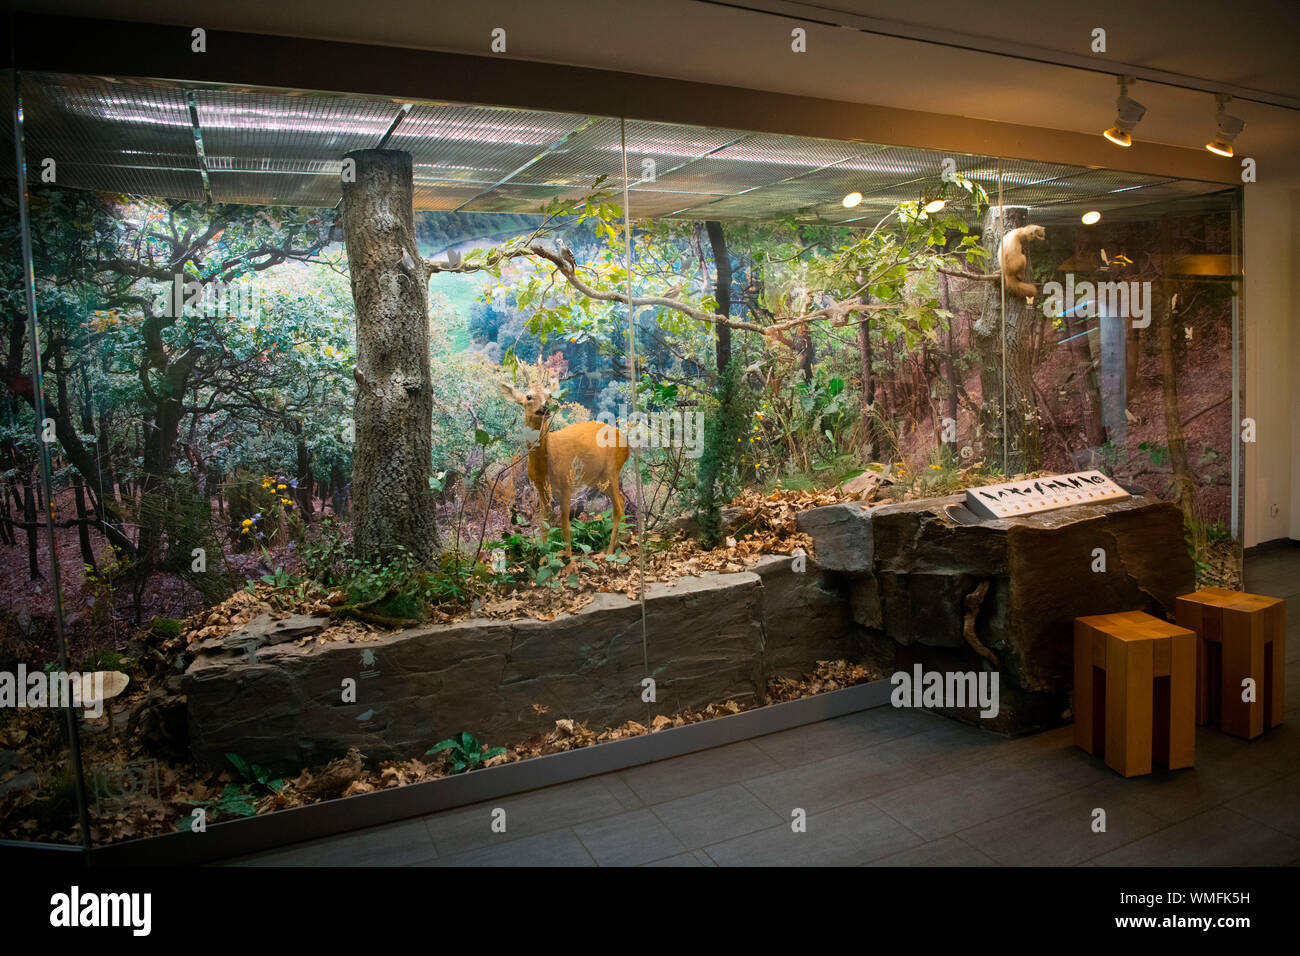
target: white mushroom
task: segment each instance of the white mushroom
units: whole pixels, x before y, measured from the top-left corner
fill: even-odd
[[[94,707],[101,703],[108,707],[108,702],[123,692],[129,683],[129,677],[124,673],[116,671],[97,671],[82,675],[82,696],[81,703],[83,710]],[[109,725],[111,730],[111,709],[108,709]]]

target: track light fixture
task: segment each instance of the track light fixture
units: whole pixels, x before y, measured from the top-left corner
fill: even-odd
[[[1217,127],[1215,135],[1205,148],[1215,154],[1231,158],[1234,154],[1233,144],[1236,137],[1244,128],[1245,124],[1240,118],[1226,114],[1225,108],[1231,97],[1219,93],[1216,97],[1217,111]]]
[[[1123,76],[1118,78],[1120,89],[1120,95],[1116,101],[1117,113],[1114,125],[1103,132],[1105,138],[1119,146],[1128,147],[1132,145],[1132,131],[1141,120],[1146,112],[1146,107],[1128,96],[1128,84],[1131,78]]]

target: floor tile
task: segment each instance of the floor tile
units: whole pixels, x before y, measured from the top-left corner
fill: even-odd
[[[991,858],[953,834],[865,864],[870,867],[884,867],[895,866],[918,867],[939,866],[950,867],[991,866],[999,865]]]
[[[634,866],[660,859],[684,851],[685,847],[651,810],[642,809],[574,826],[573,831],[600,866]]]
[[[1245,866],[1278,865],[1290,862],[1300,851],[1300,841],[1227,808],[1219,807],[1182,821],[1113,851],[1094,858],[1095,863],[1105,866]]]
[[[1282,775],[1282,769],[1259,762],[1258,758],[1246,751],[1238,751],[1211,764],[1172,771],[1157,768],[1150,774],[1125,779],[1116,775],[1116,779],[1122,782],[1124,800],[1168,823],[1175,823],[1225,803],[1234,798],[1272,782]]]
[[[627,785],[617,773],[609,773],[597,778],[606,789],[619,803],[626,810],[632,810],[642,808],[645,804]]]
[[[749,741],[736,743],[641,766],[620,772],[618,776],[645,804],[651,805],[718,788],[780,769],[779,765]]]
[[[679,798],[653,807],[653,812],[686,847],[696,848],[784,822],[783,818],[776,815],[748,791],[737,783],[727,787]]]
[[[926,840],[932,840],[1004,815],[1008,812],[1046,800],[1065,792],[1071,787],[1050,771],[1023,764],[1018,757],[1009,761],[995,761],[925,780],[872,798],[877,805]]]
[[[817,722],[755,739],[752,743],[784,768],[799,766],[935,728],[931,717],[884,706],[830,720]]]
[[[595,862],[575,834],[569,830],[565,829],[507,841],[495,846],[484,847],[464,853],[441,858],[428,864],[434,866],[469,866],[482,867],[535,866],[596,866]]]
[[[430,836],[440,855],[451,855],[570,826],[579,823],[624,812],[624,808],[597,777],[517,795],[508,796],[460,809],[441,812],[424,818]],[[494,809],[505,810],[505,833],[493,832]]]
[[[692,852],[685,852],[666,858],[641,864],[646,867],[701,867],[706,866]]]
[[[1300,839],[1300,771],[1229,801],[1226,805],[1229,809]]]
[[[857,803],[806,817],[806,832],[795,832],[790,822],[707,846],[705,851],[721,866],[854,866],[921,844],[918,837],[866,800]]]
[[[422,820],[415,819],[295,845],[231,861],[231,865],[266,866],[395,866],[427,862],[439,856]]]
[[[1109,787],[1105,793],[1101,788],[1091,788],[1062,795],[961,831],[959,837],[1002,865],[1070,866],[1090,859],[1159,830],[1164,824],[1159,818],[1118,797],[1118,787]],[[1094,831],[1096,809],[1104,810],[1105,832]]]

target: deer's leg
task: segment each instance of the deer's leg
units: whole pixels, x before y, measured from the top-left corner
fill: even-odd
[[[547,535],[547,528],[551,515],[551,494],[547,483],[543,482],[535,485],[539,498],[539,505],[537,518],[539,538],[541,542],[545,542]]]
[[[571,502],[570,495],[566,492],[561,495],[560,504],[560,517],[562,534],[566,547],[566,556],[572,559],[572,551],[570,527],[570,510]]]
[[[612,555],[616,550],[620,524],[624,513],[624,500],[616,477],[610,483],[610,496],[613,506],[611,539],[608,548],[608,553]]]

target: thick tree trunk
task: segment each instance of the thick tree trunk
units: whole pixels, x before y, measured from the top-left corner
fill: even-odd
[[[357,350],[353,480],[355,549],[361,557],[373,560],[405,547],[422,566],[433,562],[438,546],[431,488],[432,402],[429,350],[427,274],[415,243],[411,155],[394,150],[358,150],[346,156],[355,162],[355,180],[343,182],[343,223],[357,319]]]
[[[163,558],[161,553],[165,516],[170,505],[167,481],[173,472],[183,414],[184,398],[189,386],[189,378],[199,358],[198,348],[192,347],[173,360],[155,361],[155,367],[161,366],[163,372],[161,384],[157,391],[151,386],[145,388],[153,407],[152,423],[146,434],[142,462],[139,503],[140,531],[136,552],[135,574],[142,581]],[[145,322],[146,343],[150,340],[152,318]],[[151,354],[162,355],[160,332],[157,347],[150,347]]]
[[[717,314],[724,316],[730,316],[732,273],[728,249],[725,239],[722,223],[718,221],[707,221],[705,225],[712,250],[716,270],[715,297],[718,305]],[[717,325],[715,344],[716,369],[719,376],[731,360],[731,330],[728,326]]]
[[[974,328],[976,345],[981,357],[980,429],[986,460],[995,465],[1005,465],[1008,475],[1041,468],[1041,438],[1038,409],[1032,381],[1034,325],[1043,318],[1038,310],[1040,298],[1031,307],[1025,299],[1007,290],[1005,297],[1005,323],[1003,316],[1003,283],[988,283],[988,289]],[[1028,224],[1028,209],[1024,207],[1003,207],[991,206],[983,225],[983,241],[993,263],[998,263],[1001,238],[1008,231]],[[1005,435],[1003,398],[1005,388]],[[1005,326],[1005,368],[1003,360]]]

